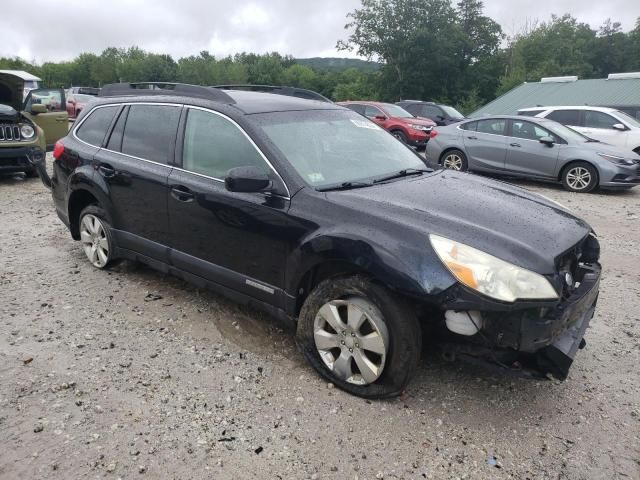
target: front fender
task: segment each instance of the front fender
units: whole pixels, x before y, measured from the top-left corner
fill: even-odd
[[[297,265],[296,270],[287,274],[286,291],[296,296],[304,277],[316,268],[325,264],[338,262],[351,265],[359,271],[364,271],[390,288],[410,296],[422,297],[426,300],[432,298],[456,283],[452,275],[441,263],[431,248],[427,238],[417,234],[405,235],[398,231],[398,236],[392,236],[380,231],[361,231],[356,227],[347,232],[340,232],[333,228],[320,232],[316,232],[305,239],[290,254],[286,265]]]

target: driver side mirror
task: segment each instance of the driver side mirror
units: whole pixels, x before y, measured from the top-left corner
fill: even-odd
[[[31,112],[32,114],[36,114],[47,113],[47,109],[45,105],[41,104],[32,104],[31,108]]]
[[[243,192],[247,193],[252,192],[259,192],[264,191],[271,187],[272,183],[267,174],[261,169],[254,166],[246,166],[244,167],[236,167],[229,170],[225,178],[225,185],[226,189],[232,192]]]
[[[539,137],[539,142],[544,144],[550,147],[554,145],[555,142],[553,137],[549,136]]]
[[[612,125],[612,128],[620,131],[624,131],[627,129],[625,125],[621,123],[617,123],[617,124]]]
[[[387,120],[387,117],[383,115],[377,115],[374,117],[376,120],[383,121]]]

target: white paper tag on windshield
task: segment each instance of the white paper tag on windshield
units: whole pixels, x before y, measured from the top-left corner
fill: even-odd
[[[310,182],[315,183],[321,182],[324,181],[324,175],[323,177],[322,173],[310,173],[306,176],[308,176]]]
[[[371,122],[364,120],[359,120],[351,119],[351,122],[355,125],[360,128],[364,128],[376,130],[381,129],[377,125]]]

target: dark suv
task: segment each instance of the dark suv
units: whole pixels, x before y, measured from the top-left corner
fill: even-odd
[[[418,365],[423,336],[438,340],[450,359],[457,354],[533,374],[565,377],[595,309],[600,275],[598,243],[587,224],[552,201],[513,186],[469,174],[427,169],[421,157],[361,115],[336,105],[273,94],[165,84],[162,89],[141,90],[139,84],[104,86],[99,99],[82,112],[70,134],[56,145],[51,183],[56,211],[95,268],[105,269],[121,258],[135,260],[255,306],[297,326],[297,341],[306,358],[324,378],[349,392],[373,399],[401,394]],[[46,172],[39,163],[39,173],[47,182]]]
[[[404,100],[395,103],[414,115],[417,116],[430,119],[435,122],[438,126],[444,126],[459,122],[465,119],[464,115],[451,106],[430,102],[415,100]]]

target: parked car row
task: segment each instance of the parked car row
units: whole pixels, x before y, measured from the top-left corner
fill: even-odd
[[[474,120],[467,120],[455,125],[439,128],[438,134],[427,146],[426,156],[429,164],[459,171],[474,171],[494,175],[505,175],[561,183],[567,190],[584,193],[592,191],[597,187],[612,189],[628,189],[640,184],[640,157],[633,152],[597,141],[557,122],[546,118],[515,116],[493,116]]]
[[[337,103],[346,107],[366,117],[390,133],[399,140],[404,143],[419,148],[424,148],[434,132],[433,128],[437,124],[429,119],[417,117],[397,105],[388,103],[368,101],[347,101]]]
[[[263,309],[296,327],[298,345],[311,365],[328,381],[349,392],[371,399],[400,395],[418,367],[424,332],[451,358],[456,355],[534,376],[565,378],[579,348],[597,303],[600,275],[599,246],[590,226],[556,203],[522,189],[479,176],[427,168],[423,158],[361,115],[336,104],[251,91],[229,90],[178,84],[142,90],[131,84],[106,85],[98,99],[85,106],[69,134],[54,146],[53,177],[49,178],[42,159],[36,164],[44,184],[50,186],[56,211],[93,266],[103,270],[125,257]],[[523,129],[507,117],[499,124],[460,123],[462,133],[500,138]],[[418,120],[381,103],[377,109],[387,117],[418,125]]]

